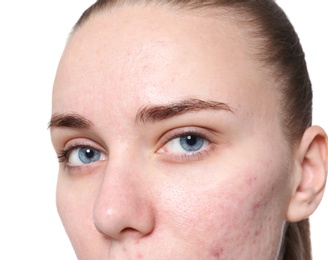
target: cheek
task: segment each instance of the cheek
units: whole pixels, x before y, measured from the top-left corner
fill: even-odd
[[[246,259],[253,252],[264,251],[261,254],[271,256],[275,254],[279,247],[284,220],[285,202],[280,200],[285,196],[280,180],[271,178],[266,175],[264,179],[262,174],[272,174],[262,169],[256,169],[254,167],[247,169],[246,167],[242,172],[226,173],[226,177],[216,181],[205,180],[194,185],[189,185],[193,189],[175,191],[174,196],[165,199],[171,207],[166,208],[170,215],[167,225],[171,225],[175,221],[174,232],[180,233],[183,239],[195,244],[201,245],[209,252],[209,256],[214,257],[235,256],[245,255]],[[251,252],[248,252],[247,248],[252,248]],[[165,193],[172,195],[169,191]]]
[[[93,223],[92,212],[94,201],[93,191],[89,189],[89,187],[67,177],[60,174],[58,180],[57,184],[56,201],[58,213],[60,217],[66,232],[76,252],[84,254],[90,254],[86,251],[91,251],[94,249],[89,245],[94,244],[90,241],[95,241],[95,237],[97,233]]]

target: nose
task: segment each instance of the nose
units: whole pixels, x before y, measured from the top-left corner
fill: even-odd
[[[115,165],[110,163],[104,174],[102,184],[95,202],[93,212],[94,224],[98,231],[104,235],[114,240],[121,240],[130,238],[137,239],[148,235],[153,231],[155,223],[155,215],[152,208],[151,197],[146,183],[150,183],[144,179],[145,174],[141,174],[134,167],[134,170],[128,169],[127,165],[132,165],[126,162],[122,165]]]

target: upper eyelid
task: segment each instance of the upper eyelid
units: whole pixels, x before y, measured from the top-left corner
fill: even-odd
[[[99,150],[105,153],[107,153],[107,150],[98,142],[91,139],[87,137],[86,138],[82,137],[78,137],[80,138],[73,138],[65,142],[63,146],[63,150],[67,150],[74,147],[91,147],[91,148]]]
[[[75,143],[83,145],[89,145],[101,150],[106,151],[107,151],[107,147],[99,133],[94,131],[81,129],[63,128],[53,128],[53,130],[51,134],[51,139],[54,147],[56,151],[62,150],[68,148],[66,147],[72,144],[70,143]]]
[[[215,137],[216,135],[212,130],[200,127],[196,127],[192,126],[193,127],[179,127],[181,128],[171,130],[166,132],[160,137],[161,143],[165,143],[176,138],[182,137],[188,135],[196,135],[201,137],[209,141]],[[174,131],[173,132],[173,133],[170,132]],[[213,136],[213,137],[210,136],[214,135]]]
[[[184,137],[188,135],[198,136],[208,141],[210,141],[209,138],[200,133],[194,131],[190,131],[190,132],[179,133],[175,134],[170,137],[169,136],[165,142],[164,140],[164,144],[165,144],[177,138],[178,138]]]

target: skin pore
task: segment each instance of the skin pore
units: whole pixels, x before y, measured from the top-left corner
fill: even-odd
[[[223,15],[221,19],[168,9],[162,6],[127,6],[95,15],[72,35],[66,47],[59,65],[53,92],[53,116],[50,124],[52,141],[60,160],[57,193],[58,212],[79,259],[257,259],[275,259],[278,255],[285,223],[289,214],[297,221],[298,215],[290,213],[291,202],[300,181],[294,158],[295,151],[288,146],[281,127],[279,92],[273,87],[274,81],[248,53],[240,29],[232,20]]]

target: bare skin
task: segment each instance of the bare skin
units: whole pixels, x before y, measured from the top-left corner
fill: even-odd
[[[57,195],[58,212],[79,259],[259,259],[275,259],[278,254],[285,223],[288,219],[291,204],[301,178],[293,158],[296,152],[288,146],[281,128],[279,114],[279,95],[272,85],[274,80],[261,70],[261,66],[247,52],[238,27],[226,17],[216,20],[191,14],[168,11],[162,7],[139,7],[135,6],[98,14],[76,31],[69,41],[59,65],[53,91],[53,119],[51,129],[52,140],[56,151],[62,158],[59,171]]]

